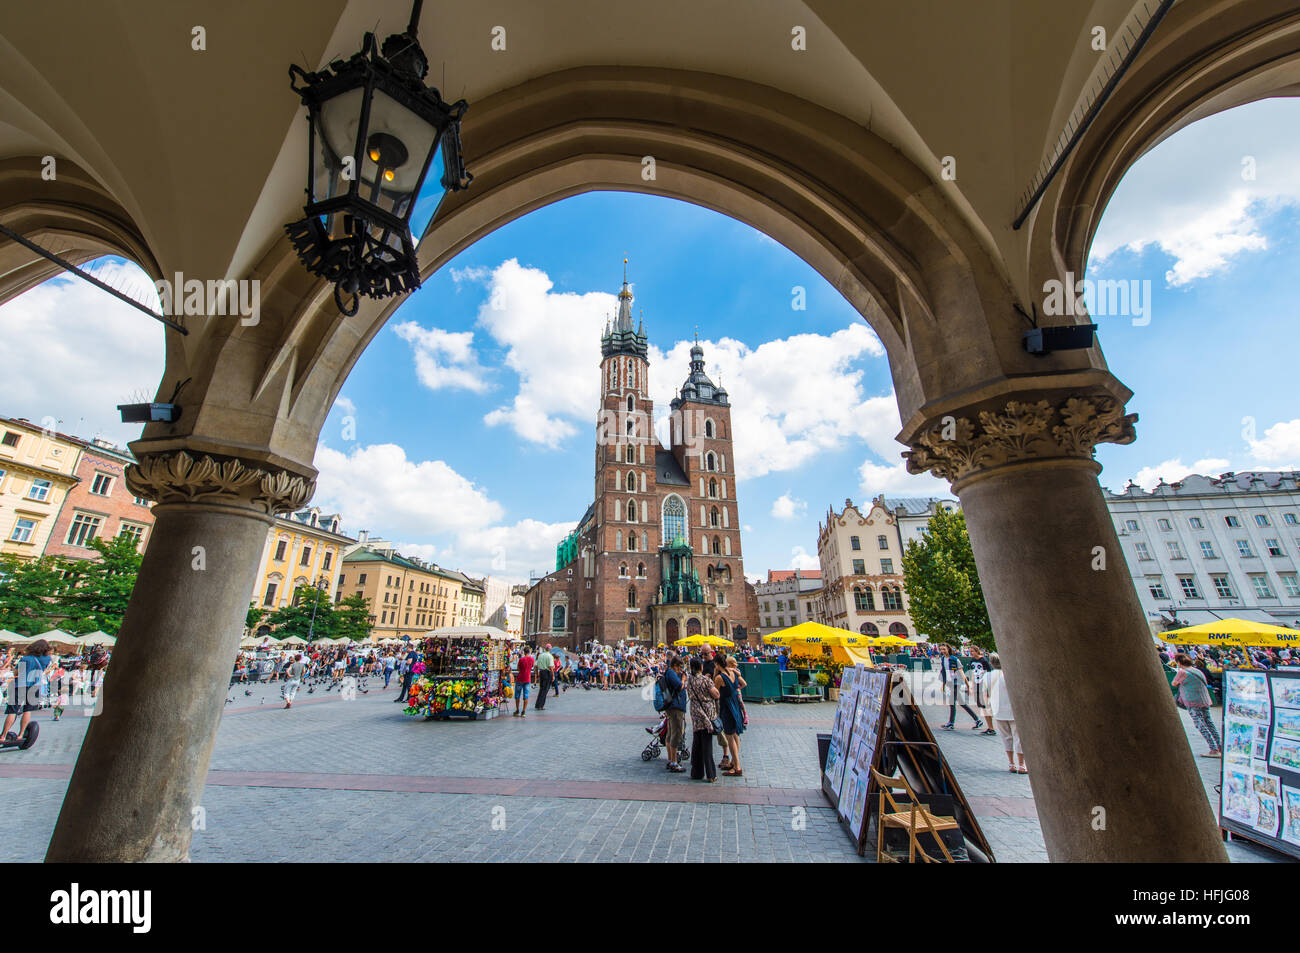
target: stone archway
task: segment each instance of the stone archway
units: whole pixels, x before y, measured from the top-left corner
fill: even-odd
[[[686,637],[696,636],[701,634],[701,622],[699,618],[693,616],[686,621]]]
[[[426,274],[494,228],[547,203],[594,189],[641,190],[697,203],[751,224],[791,249],[829,280],[877,331],[887,351],[912,472],[932,471],[951,482],[963,503],[1009,679],[1027,687],[1022,734],[1036,753],[1034,787],[1052,859],[1221,859],[1223,855],[1180,726],[1142,634],[1146,629],[1128,578],[1084,572],[1092,547],[1119,548],[1090,459],[1096,442],[1133,440],[1128,390],[1107,372],[1099,350],[1030,358],[1020,347],[1017,287],[1062,270],[1057,244],[1035,231],[1024,260],[1006,261],[1005,226],[980,220],[958,190],[911,160],[929,147],[916,135],[907,149],[821,104],[702,69],[584,66],[525,79],[476,103],[466,126],[467,157],[476,187],[447,201],[420,247]],[[321,425],[350,368],[399,303],[369,301],[350,319],[336,313],[329,290],[303,271],[279,230],[279,205],[256,205],[271,175],[250,160],[274,153],[284,126],[259,102],[260,137],[250,142],[223,214],[237,220],[238,240],[196,248],[176,221],[141,224],[138,239],[95,237],[92,223],[70,226],[111,247],[130,246],[152,275],[155,261],[194,261],[262,281],[264,310],[256,326],[210,323],[186,340],[170,333],[161,395],[187,381],[180,421],[150,426],[133,448],[139,459],[128,480],[134,492],[157,500],[157,521],[117,653],[124,676],[113,680],[78,760],[49,853],[50,859],[182,859],[189,848],[188,813],[202,787],[221,706],[216,689],[228,675],[267,526],[275,513],[303,505],[315,489],[312,460]],[[1060,662],[1054,646],[1086,642],[1103,663],[1069,695],[1041,676]],[[1088,234],[1069,210],[1106,191],[1064,177],[1047,218],[1059,235]],[[1088,694],[1102,684],[1126,696],[1112,707],[1144,730],[1122,732],[1077,714],[1112,698]],[[1112,826],[1102,837],[1090,827],[1088,806],[1109,804]],[[1160,788],[1113,771],[1112,765],[1143,763]],[[207,547],[214,572],[198,575],[189,569],[195,547]],[[333,24],[312,24],[311,50],[324,49]],[[0,299],[41,273],[37,267],[0,287]],[[651,186],[641,175],[643,156],[656,156],[659,175]],[[1096,130],[1074,161],[1102,155]],[[1189,26],[1186,56],[1210,55]],[[1076,783],[1080,764],[1099,765],[1087,788]],[[1244,0],[1225,6],[1261,12],[1281,6]],[[0,210],[4,216],[38,194],[29,188]],[[1066,540],[1088,540],[1088,553],[1072,551]],[[1052,645],[1034,637],[1047,627],[1058,636]],[[289,30],[265,30],[283,47]]]

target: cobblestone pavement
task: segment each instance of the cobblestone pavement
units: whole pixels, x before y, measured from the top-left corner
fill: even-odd
[[[292,710],[282,711],[278,689],[235,687],[231,692],[217,739],[192,852],[194,861],[649,861],[673,859],[708,861],[862,862],[819,790],[816,732],[829,730],[831,703],[749,706],[751,724],[742,741],[744,776],[706,785],[664,772],[665,758],[640,760],[654,712],[641,691],[570,691],[523,719],[506,716],[480,722],[423,720],[402,715],[393,690],[373,681],[352,701],[326,690],[301,693]],[[1047,860],[1027,777],[1007,773],[1000,740],[961,728],[938,739],[1000,863]],[[56,723],[42,712],[40,741],[33,750],[0,754],[2,788],[25,809],[0,818],[5,860],[36,861],[43,855],[88,719],[73,714]],[[1278,858],[1272,853],[1236,841],[1228,848],[1235,861]],[[1216,762],[1198,758],[1212,800]],[[932,727],[943,722],[947,710],[928,705],[924,710]],[[1184,715],[1193,751],[1204,745]]]

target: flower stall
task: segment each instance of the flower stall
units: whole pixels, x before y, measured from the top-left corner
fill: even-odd
[[[422,646],[425,671],[413,680],[406,714],[442,719],[459,716],[475,719],[493,718],[510,693],[511,646],[518,640],[499,628],[488,626],[463,626],[438,629],[429,633]]]

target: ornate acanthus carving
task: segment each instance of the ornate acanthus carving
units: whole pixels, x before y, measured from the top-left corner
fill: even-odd
[[[1036,402],[1008,401],[1001,411],[984,410],[978,414],[978,425],[965,417],[948,417],[916,436],[910,452],[903,453],[909,473],[917,474],[932,469],[937,476],[956,483],[979,471],[1026,459],[1070,457],[1092,459],[1096,444],[1106,442],[1125,444],[1134,441],[1137,414],[1125,414],[1123,404],[1109,396],[1070,397],[1054,405],[1045,398]]]
[[[134,494],[161,503],[190,502],[209,502],[248,506],[270,514],[295,511],[309,501],[315,491],[315,481],[286,471],[252,464],[236,459],[218,459],[205,454],[195,455],[182,451],[149,455],[126,469],[126,483]]]

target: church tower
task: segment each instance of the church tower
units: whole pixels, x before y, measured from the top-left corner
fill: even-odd
[[[710,595],[719,634],[732,635],[738,625],[741,633],[756,625],[747,603],[741,546],[741,530],[736,491],[729,398],[720,382],[715,385],[705,372],[704,352],[697,339],[690,352],[689,374],[671,404],[673,419],[671,451],[690,483],[690,510],[687,515],[689,543],[695,554],[695,568]]]
[[[651,569],[659,544],[659,509],[656,500],[655,470],[657,442],[653,432],[653,407],[648,388],[648,339],[642,323],[633,326],[632,308],[633,296],[628,286],[625,258],[623,284],[618,296],[618,314],[607,326],[601,340],[601,402],[597,428],[595,480],[598,597],[594,612],[597,636],[611,643],[623,638],[641,638],[656,585]]]

